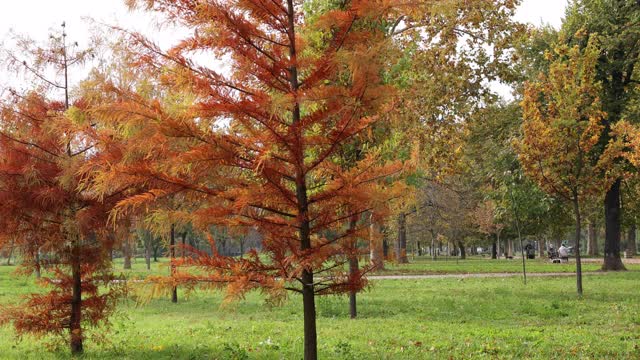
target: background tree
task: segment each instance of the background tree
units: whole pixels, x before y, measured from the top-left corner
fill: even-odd
[[[492,259],[497,259],[499,250],[498,247],[498,243],[500,234],[504,228],[504,225],[499,222],[497,218],[499,216],[495,203],[489,200],[486,200],[479,204],[474,211],[473,216],[473,221],[478,227],[478,229],[481,233],[494,238],[492,241],[492,250],[491,255]]]
[[[18,38],[20,53],[7,55],[10,68],[25,70],[30,80],[42,84],[22,93],[12,89],[3,100],[0,110],[0,197],[3,203],[0,216],[0,243],[15,242],[24,250],[25,261],[22,265],[27,272],[47,270],[49,275],[41,280],[51,291],[29,295],[23,305],[4,308],[0,322],[12,322],[19,334],[30,333],[41,336],[49,334],[68,335],[71,353],[83,353],[84,328],[105,322],[120,292],[111,282],[110,250],[113,245],[113,238],[108,236],[105,226],[107,214],[119,194],[106,194],[102,202],[97,200],[93,193],[81,190],[79,186],[82,180],[78,172],[81,167],[92,161],[95,153],[95,130],[86,109],[86,104],[81,97],[74,101],[70,95],[69,70],[73,64],[81,63],[90,52],[77,50],[67,42],[64,22],[61,33],[50,37],[50,43],[45,48],[26,38]],[[61,75],[61,80],[47,78],[49,74]],[[46,254],[46,260],[37,258],[40,252]]]
[[[506,63],[511,61],[508,49],[512,46],[510,40],[518,35],[523,28],[511,19],[517,3],[511,1],[497,1],[491,2],[475,1],[447,2],[432,1],[416,2],[414,7],[402,9],[397,18],[384,24],[386,36],[393,41],[392,52],[388,54],[387,66],[384,70],[385,81],[399,88],[397,100],[400,105],[387,115],[392,121],[379,124],[373,130],[374,138],[366,140],[366,145],[380,148],[386,156],[404,161],[411,159],[416,168],[415,173],[406,179],[407,185],[420,187],[422,183],[419,179],[423,177],[434,180],[455,168],[459,158],[466,117],[493,97],[487,82],[506,74]],[[406,216],[420,207],[415,191],[406,191],[406,196],[396,201],[393,207],[394,222],[385,227],[396,232],[395,251],[396,261],[400,263],[407,262]],[[372,264],[379,268],[383,266],[384,241],[379,241],[380,236],[371,236],[370,257]],[[323,9],[335,7],[345,3],[318,0],[309,2],[309,8],[319,7]],[[380,224],[372,224],[370,228],[375,229]]]

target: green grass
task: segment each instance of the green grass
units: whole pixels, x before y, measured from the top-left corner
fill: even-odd
[[[347,299],[341,296],[317,299],[319,350],[322,359],[540,358],[640,359],[640,299],[638,295],[640,272],[631,271],[624,273],[585,276],[585,297],[577,299],[574,277],[532,278],[526,287],[519,278],[433,279],[423,280],[377,280],[368,292],[358,295],[359,319],[348,320]],[[268,308],[259,293],[250,293],[244,301],[221,309],[222,295],[213,293],[197,293],[175,305],[162,298],[140,307],[128,299],[120,305],[105,344],[87,342],[85,359],[301,359],[303,342],[302,331],[301,298],[293,295],[283,307]],[[43,341],[26,337],[17,342],[11,327],[0,327],[0,359],[65,359],[69,357],[66,349],[51,352],[43,349]],[[36,289],[31,279],[15,278],[11,272],[14,268],[2,266],[0,270],[0,303],[14,302],[20,295]]]

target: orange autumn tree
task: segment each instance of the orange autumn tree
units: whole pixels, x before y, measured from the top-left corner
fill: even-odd
[[[604,122],[606,115],[602,110],[599,96],[600,86],[595,77],[595,68],[599,55],[599,49],[594,36],[589,39],[588,46],[583,50],[558,44],[554,53],[546,55],[552,61],[547,75],[541,74],[536,82],[526,84],[522,104],[523,114],[522,139],[516,144],[519,154],[519,158],[526,173],[545,191],[551,195],[570,204],[573,208],[575,220],[575,242],[577,285],[578,294],[583,295],[580,250],[581,224],[581,203],[591,196],[602,194],[615,178],[617,171],[612,165],[612,160],[621,149],[618,143],[609,143],[603,156],[597,156],[596,146],[604,130]]]
[[[106,235],[105,228],[108,213],[117,197],[107,195],[104,202],[98,202],[92,193],[77,190],[81,179],[77,171],[94,156],[93,127],[87,117],[82,100],[73,101],[69,95],[68,72],[70,64],[80,62],[87,53],[74,51],[65,41],[64,27],[61,36],[52,36],[50,46],[42,47],[23,39],[22,58],[13,57],[9,59],[10,64],[23,68],[37,80],[44,80],[43,85],[21,94],[14,90],[7,93],[0,105],[0,198],[3,205],[0,209],[0,246],[13,241],[22,251],[22,269],[24,273],[48,271],[39,282],[51,291],[28,295],[24,304],[3,306],[0,315],[0,323],[12,322],[18,334],[30,333],[39,336],[53,334],[68,337],[72,354],[83,353],[84,327],[102,324],[115,304],[120,288],[110,288],[110,250],[114,238]],[[64,75],[62,81],[45,80],[45,74],[54,71]],[[53,100],[48,96],[63,95],[62,100]]]
[[[499,258],[500,251],[499,244],[500,234],[506,225],[500,222],[498,210],[495,202],[489,199],[479,203],[473,211],[472,216],[472,222],[476,225],[479,232],[490,237],[495,235],[495,237],[492,241],[492,259]]]
[[[197,205],[192,212],[175,211],[171,218],[206,230],[212,225],[243,229],[257,228],[263,237],[262,254],[252,253],[241,259],[199,252],[198,256],[175,261],[181,269],[170,279],[157,279],[165,289],[180,283],[184,286],[225,286],[231,298],[258,288],[279,299],[288,290],[302,294],[304,318],[304,359],[317,359],[315,295],[346,293],[364,288],[366,268],[349,272],[346,265],[356,249],[350,239],[367,235],[361,224],[349,226],[354,218],[394,195],[384,180],[401,169],[398,164],[386,164],[374,150],[364,149],[360,160],[344,169],[339,158],[340,151],[379,120],[376,114],[389,110],[392,89],[384,85],[380,76],[383,63],[379,55],[387,44],[382,26],[375,25],[387,19],[397,1],[347,1],[344,7],[310,17],[299,0],[162,1],[129,1],[130,5],[160,12],[168,19],[192,30],[192,35],[165,52],[136,33],[128,36],[135,59],[135,68],[146,69],[149,80],[125,87],[107,74],[102,88],[116,99],[110,106],[98,106],[93,113],[109,126],[103,137],[112,141],[105,149],[104,164],[91,185],[96,192],[107,193],[132,185],[148,190],[118,204],[114,217],[176,194]],[[214,69],[220,58],[224,60],[224,73]],[[200,267],[201,271],[189,273],[188,266]]]

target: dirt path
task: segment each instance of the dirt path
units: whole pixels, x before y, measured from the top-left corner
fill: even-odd
[[[622,262],[625,264],[640,264],[640,258],[635,257],[637,258],[622,258]],[[595,263],[602,263],[604,259],[600,258],[584,258],[583,257],[582,262]]]
[[[457,279],[474,278],[496,278],[517,277],[521,277],[523,273],[470,273],[468,274],[435,274],[413,275],[377,275],[367,276],[367,279],[374,280],[397,280],[420,279],[434,279],[453,278]],[[575,273],[567,272],[559,273],[561,272],[553,272],[551,273],[527,273],[527,277],[560,277],[575,276]],[[605,272],[583,272],[583,275],[603,275],[608,274]]]

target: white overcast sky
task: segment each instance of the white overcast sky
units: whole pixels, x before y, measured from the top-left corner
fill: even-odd
[[[93,25],[94,21],[88,18],[95,19],[95,22],[117,25],[129,29],[139,31],[151,37],[163,47],[170,45],[176,40],[176,34],[169,31],[159,31],[154,25],[154,18],[148,14],[139,12],[135,13],[129,12],[122,0],[24,0],[13,1],[3,0],[3,6],[0,12],[0,43],[6,43],[11,30],[19,34],[25,34],[34,39],[46,39],[52,30],[59,31],[61,22],[66,22],[70,41],[78,41],[81,47],[87,46],[89,30]],[[558,27],[564,14],[564,9],[568,0],[524,0],[516,16],[517,20],[537,25],[545,23]],[[2,74],[0,69],[0,79],[5,78],[7,74]],[[502,93],[507,90],[498,90]]]
[[[22,34],[26,34],[34,38],[46,38],[50,29],[57,29],[61,21],[66,21],[71,38],[76,36],[78,41],[83,42],[86,38],[87,28],[91,25],[82,18],[90,17],[102,22],[119,25],[152,34],[151,18],[147,14],[130,13],[124,5],[124,0],[30,0],[8,1],[4,0],[0,16],[0,38],[4,38],[10,29]],[[537,25],[543,22],[558,26],[564,13],[567,0],[524,0],[517,14],[517,20],[533,23]],[[163,36],[156,36],[159,42],[171,41]]]

